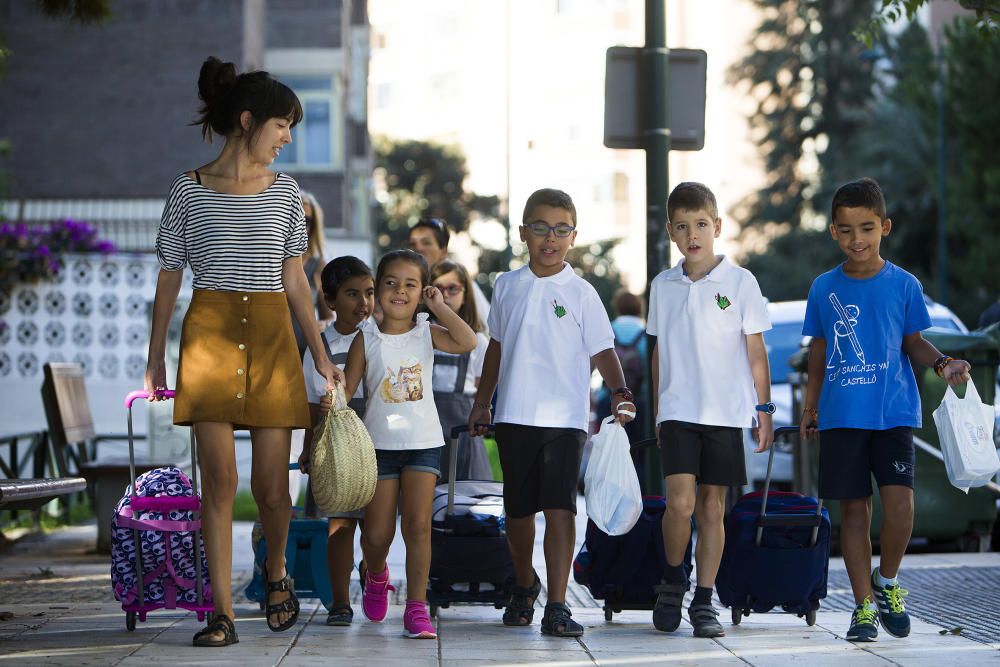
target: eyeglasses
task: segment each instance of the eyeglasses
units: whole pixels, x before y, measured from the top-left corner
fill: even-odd
[[[546,237],[550,231],[558,238],[564,238],[569,237],[575,230],[574,226],[563,224],[551,226],[543,222],[533,222],[524,226],[533,234],[540,237]]]
[[[464,292],[464,287],[458,284],[454,284],[442,285],[435,284],[434,286],[441,291],[441,292],[450,296],[455,296]]]

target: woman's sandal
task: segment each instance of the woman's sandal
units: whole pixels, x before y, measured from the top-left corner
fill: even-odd
[[[533,571],[534,583],[529,587],[513,587],[511,597],[503,615],[503,624],[509,626],[526,626],[532,622],[535,602],[541,591],[541,583],[537,573]]]
[[[204,628],[194,635],[192,642],[193,646],[200,647],[222,647],[231,645],[240,642],[232,619],[223,614],[216,614],[212,619],[210,623]],[[221,633],[222,637],[218,638],[211,637],[217,633]]]
[[[266,622],[269,629],[275,632],[281,632],[287,630],[297,622],[300,608],[299,602],[294,592],[293,581],[287,573],[284,578],[278,581],[268,581],[267,565],[266,560],[262,566],[267,592],[267,600],[271,593],[284,591],[289,593],[289,598],[275,604],[266,604],[265,613],[267,618]],[[285,622],[278,625],[271,624],[271,617],[287,611],[291,614]]]

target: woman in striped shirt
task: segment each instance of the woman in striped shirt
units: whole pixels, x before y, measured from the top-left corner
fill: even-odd
[[[290,518],[287,469],[291,429],[310,426],[303,377],[289,315],[289,306],[304,333],[318,370],[331,384],[344,376],[330,363],[322,345],[301,260],[307,246],[305,222],[298,186],[292,178],[267,168],[291,140],[290,129],[302,119],[302,108],[294,93],[265,72],[236,73],[235,65],[210,57],[202,66],[198,82],[203,137],[210,141],[213,132],[226,140],[216,160],[176,178],[167,199],[155,244],[161,268],[157,283],[145,385],[153,393],[166,387],[164,356],[168,324],[187,264],[194,273],[194,294],[183,324],[173,422],[194,427],[199,447],[202,478],[202,522],[215,611],[212,621],[192,639],[195,646],[225,646],[237,642],[231,596],[232,562],[232,505],[238,483],[233,430],[249,429],[253,448],[251,483],[266,538],[267,625],[276,632],[293,626],[300,610],[283,562]]]

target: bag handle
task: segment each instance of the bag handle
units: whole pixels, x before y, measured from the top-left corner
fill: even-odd
[[[332,399],[332,411],[339,411],[347,409],[349,408],[343,384],[339,382],[335,382],[333,391],[328,391],[327,395]]]

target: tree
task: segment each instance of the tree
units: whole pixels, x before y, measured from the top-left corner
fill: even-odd
[[[454,231],[466,230],[474,215],[493,220],[499,216],[499,198],[495,196],[484,196],[465,190],[464,182],[468,174],[465,157],[458,148],[434,143],[411,140],[395,141],[381,136],[375,140],[376,168],[380,170],[385,183],[387,198],[376,223],[379,247],[383,249],[405,247],[409,227],[421,217],[427,216],[444,219]]]
[[[859,176],[854,156],[860,149],[859,138],[871,122],[873,63],[864,57],[864,46],[850,35],[855,16],[870,16],[870,0],[822,0],[806,3],[795,0],[754,0],[763,18],[749,44],[748,55],[730,69],[730,81],[754,97],[758,105],[750,118],[751,135],[758,143],[768,179],[763,189],[739,202],[732,215],[742,225],[741,240],[768,259],[755,265],[768,276],[758,274],[758,280],[793,298],[804,298],[817,266],[803,263],[799,243],[820,239],[812,232],[826,225],[832,192],[842,183]],[[770,242],[784,233],[793,235],[783,243]]]
[[[867,43],[870,49],[886,24],[897,21],[905,16],[907,20],[912,22],[921,8],[931,0],[880,0],[875,16],[863,27],[856,31],[856,36]],[[995,36],[1000,28],[1000,0],[956,0],[961,7],[975,13],[980,33],[987,36]]]
[[[500,199],[494,195],[481,195],[465,189],[464,182],[468,174],[465,156],[458,147],[413,140],[394,140],[380,136],[375,139],[376,166],[385,185],[385,198],[376,216],[376,232],[380,250],[405,247],[410,226],[424,215],[445,219],[454,231],[465,231],[474,219],[500,222]],[[614,292],[620,285],[620,277],[611,259],[611,252],[619,239],[613,239],[571,249],[566,259],[582,277],[595,286],[607,307]],[[509,270],[511,259],[519,266],[529,261],[525,253],[513,256],[509,247],[494,249],[477,246],[480,253],[478,271],[475,279],[488,298],[492,292],[492,286],[499,273]]]

